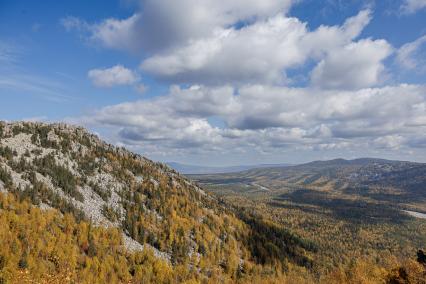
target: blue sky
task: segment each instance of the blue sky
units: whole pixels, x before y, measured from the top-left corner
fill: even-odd
[[[247,0],[216,1],[210,0],[43,1],[0,0],[0,119],[21,120],[64,121],[85,126],[112,143],[125,146],[156,160],[182,162],[207,165],[226,165],[287,162],[294,163],[339,157],[352,158],[369,156],[426,162],[426,67],[426,0],[381,1]]]

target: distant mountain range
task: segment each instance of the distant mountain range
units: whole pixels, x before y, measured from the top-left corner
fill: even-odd
[[[271,193],[291,190],[307,189],[349,194],[359,194],[380,200],[391,200],[395,203],[414,204],[426,199],[426,164],[404,161],[397,161],[369,158],[362,158],[352,160],[338,159],[323,161],[316,161],[304,164],[284,167],[271,167],[255,168],[235,173],[200,175],[190,175],[190,177],[205,186],[213,185],[239,192],[266,191]],[[422,210],[426,211],[426,206],[416,206]]]
[[[223,167],[214,167],[204,166],[185,164],[174,162],[167,162],[166,164],[175,170],[183,174],[213,174],[228,173],[232,173],[244,171],[252,169],[267,168],[276,167],[278,168],[290,166],[293,164],[281,163],[283,164],[269,164],[247,165],[242,165]]]
[[[370,158],[352,160],[338,159],[323,161],[317,161],[293,166],[279,167],[257,168],[235,173],[194,175],[186,175],[207,190],[220,196],[226,201],[238,207],[243,207],[250,211],[259,212],[304,237],[315,240],[319,248],[314,257],[317,263],[331,267],[338,263],[353,263],[360,256],[365,257],[392,251],[392,255],[413,255],[417,248],[423,248],[426,242],[426,164],[403,161],[394,161]],[[358,281],[347,281],[342,279],[325,283],[354,283]],[[405,283],[403,282],[385,280],[381,283]],[[418,279],[425,279],[426,272]],[[412,283],[423,283],[413,279]],[[306,283],[319,283],[315,281]],[[371,282],[378,283],[382,280]]]

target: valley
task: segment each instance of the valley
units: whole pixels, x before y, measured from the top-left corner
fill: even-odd
[[[191,175],[200,185],[220,196],[237,207],[255,211],[268,217],[306,239],[312,240],[318,245],[319,251],[314,257],[314,262],[320,264],[315,268],[318,274],[322,274],[337,266],[350,263],[355,259],[373,259],[383,263],[394,257],[401,258],[409,258],[415,255],[416,250],[426,245],[426,221],[424,217],[426,198],[425,170],[426,164],[370,159],[320,161],[297,166],[256,169],[229,174],[205,175]]]

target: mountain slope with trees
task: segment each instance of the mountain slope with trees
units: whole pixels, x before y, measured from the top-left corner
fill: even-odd
[[[116,236],[116,243],[122,242],[123,248],[130,253],[149,250],[160,260],[169,264],[178,271],[180,281],[194,279],[198,281],[243,281],[261,275],[265,279],[275,279],[292,266],[305,270],[311,266],[311,256],[316,246],[281,228],[249,214],[241,215],[215,197],[207,193],[191,181],[162,164],[153,162],[129,151],[109,145],[83,129],[62,124],[18,123],[0,123],[0,191],[14,195],[18,201],[28,202],[45,210],[55,210],[66,216],[71,215],[78,224],[89,224],[119,233],[120,237]],[[268,234],[257,231],[260,225]]]

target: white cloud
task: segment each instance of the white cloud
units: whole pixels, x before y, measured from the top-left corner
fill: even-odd
[[[96,24],[89,25],[73,17],[63,21],[66,28],[86,27],[90,39],[100,43],[105,47],[140,52],[144,51],[146,56],[141,65],[142,70],[164,80],[175,83],[186,83],[216,85],[254,83],[283,84],[287,82],[286,71],[291,68],[302,66],[310,59],[321,60],[325,56],[341,49],[355,40],[372,18],[370,10],[362,10],[356,15],[348,19],[340,26],[321,26],[313,31],[308,31],[307,24],[295,18],[288,17],[285,13],[291,4],[291,0],[273,1],[247,1],[235,0],[223,2],[212,0],[186,0],[177,2],[169,0],[149,0],[143,2],[141,10],[125,20],[110,18]],[[380,63],[376,63],[378,74],[380,67]],[[369,69],[370,74],[376,70]]]
[[[210,0],[184,0],[180,1],[168,0],[149,0],[141,2],[141,10],[125,20],[108,19],[95,26],[93,36],[106,46],[121,49],[137,50],[143,48],[150,50],[156,50],[185,43],[189,40],[209,36],[218,27],[225,28],[238,22],[259,19],[285,12],[291,4],[291,0],[271,0],[261,1],[251,0],[247,1],[237,0],[222,1]]]
[[[353,40],[359,37],[364,28],[368,25],[371,20],[371,10],[362,10],[356,15],[347,19],[342,26],[329,26],[321,25],[313,32],[307,34],[302,43],[302,47],[311,51],[314,58],[318,59],[322,58],[325,53],[333,51],[337,48],[341,48],[349,43]]]
[[[81,118],[80,122],[106,127],[113,127],[117,132],[118,138],[122,143],[154,146],[163,149],[177,148],[197,151],[201,149],[208,151],[231,149],[232,147],[262,151],[269,148],[303,147],[339,149],[343,147],[353,147],[357,142],[373,147],[394,149],[404,147],[421,147],[417,133],[426,131],[426,86],[407,85],[346,91],[333,90],[323,91],[306,88],[291,88],[256,85],[252,86],[248,85],[237,89],[226,87],[211,88],[202,86],[197,86],[185,89],[175,86],[171,88],[169,94],[161,97],[119,104],[98,110],[93,115]],[[219,127],[209,122],[209,118],[214,116],[221,119],[225,126]]]
[[[60,22],[67,31],[76,31],[80,33],[84,39],[90,43],[99,44],[107,48],[118,49],[136,52],[141,48],[141,38],[138,29],[138,22],[140,19],[140,14],[137,13],[126,19],[121,19],[109,18],[104,20],[99,23],[91,24],[82,19],[73,16],[69,16],[61,19]]]
[[[421,53],[426,51],[424,50],[426,42],[426,34],[425,36],[420,37],[414,41],[405,44],[398,50],[397,55],[397,60],[399,64],[403,67],[407,69],[419,69],[417,68],[423,69],[426,62],[424,58],[422,58]]]
[[[91,33],[91,38],[99,42],[106,47],[125,50],[138,51],[142,49],[153,50],[166,49],[171,46],[179,45],[193,39],[210,36],[216,28],[225,28],[240,22],[253,21],[281,13],[285,13],[291,5],[292,0],[266,0],[262,1],[252,0],[231,0],[227,1],[205,0],[183,0],[179,1],[169,0],[149,0],[140,2],[141,6],[140,11],[125,19],[118,19],[112,18],[106,19],[96,24],[89,25],[84,21],[74,17],[68,17],[62,20],[62,24],[68,29],[84,30]]]
[[[305,26],[296,19],[277,16],[277,17],[237,30],[233,28],[217,30],[211,37],[192,41],[187,45],[171,50],[167,53],[155,55],[144,61],[141,66],[143,70],[163,78],[179,81],[223,83],[245,81],[280,81],[282,77],[280,70],[285,67],[290,67],[303,62],[306,56],[305,51],[297,49],[297,44],[306,32]],[[267,52],[272,49],[276,52]]]
[[[138,81],[138,76],[132,71],[126,68],[121,65],[117,65],[110,68],[102,69],[93,69],[88,72],[88,76],[92,81],[95,86],[102,87],[111,87],[119,85],[132,85]]]
[[[385,40],[378,40],[374,41],[367,39],[351,43],[340,49],[329,51],[328,55],[322,60],[318,64],[312,72],[312,83],[316,86],[324,88],[347,89],[356,89],[373,86],[379,83],[381,73],[385,69],[382,61],[391,54],[392,50],[391,46]]]
[[[402,5],[401,6],[401,10],[405,13],[409,14],[414,13],[422,9],[426,8],[426,0],[404,0]]]
[[[92,40],[101,42],[104,46],[109,48],[129,50],[133,51],[137,51],[140,46],[141,38],[138,34],[138,23],[141,17],[139,14],[134,14],[134,15],[124,20],[120,20],[112,18],[107,19],[100,23],[94,25],[90,27],[92,33],[91,38]]]
[[[278,15],[239,29],[232,28],[224,29],[218,29],[209,37],[191,41],[187,44],[169,50],[148,58],[140,65],[142,69],[161,78],[177,82],[208,83],[218,84],[229,83],[283,83],[285,79],[285,69],[300,66],[310,58],[316,58],[340,48],[358,36],[370,19],[370,12],[366,10],[353,17],[348,19],[343,25],[330,27],[322,26],[312,32],[307,31],[306,25],[295,18],[289,18],[282,15]]]

